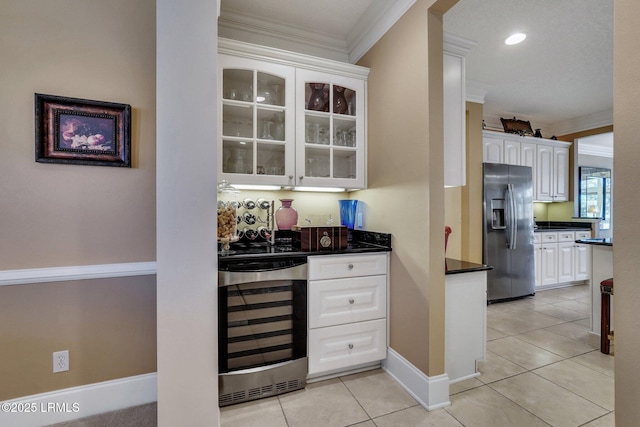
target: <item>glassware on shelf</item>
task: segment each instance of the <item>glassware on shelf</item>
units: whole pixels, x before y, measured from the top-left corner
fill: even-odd
[[[305,176],[312,177],[316,176],[316,159],[312,158],[308,158],[306,161],[306,165]]]
[[[311,93],[307,105],[308,110],[320,111],[329,112],[329,93],[328,89],[324,83],[308,83]]]
[[[355,147],[356,145],[356,132],[355,128],[353,128],[346,132],[345,143],[345,145],[349,147]]]
[[[324,126],[322,126],[318,124],[316,124],[316,131],[317,143],[320,144],[327,145],[330,143],[330,139],[329,130]]]
[[[245,162],[244,156],[238,151],[242,151],[238,149],[230,149],[230,155],[226,162],[225,166],[224,171],[230,173],[247,173],[247,168]]]
[[[281,103],[280,96],[280,91],[281,85],[277,83],[271,86],[272,88],[272,92],[271,103],[274,105],[284,105]]]
[[[271,121],[265,121],[263,125],[263,131],[261,137],[263,139],[274,139],[274,138],[271,133],[271,127],[274,123]]]
[[[218,186],[217,193],[217,240],[221,242],[223,251],[229,249],[229,244],[238,240],[237,229],[237,209],[239,205],[239,197],[240,191],[229,184],[228,180],[223,180],[221,184]]]
[[[317,141],[316,125],[312,123],[307,122],[305,125],[305,141],[308,143],[316,143]]]
[[[238,121],[234,121],[233,123],[234,127],[234,135],[237,136],[241,136],[241,129],[242,123]]]
[[[285,140],[284,119],[284,113],[280,112],[274,115],[274,126],[275,124],[273,136],[275,140],[283,141]]]
[[[347,144],[347,131],[343,129],[337,127],[335,128],[334,137],[334,145],[339,146],[346,146]]]
[[[265,104],[272,104],[272,96],[269,85],[267,80],[258,80],[258,93],[256,99],[257,102]]]

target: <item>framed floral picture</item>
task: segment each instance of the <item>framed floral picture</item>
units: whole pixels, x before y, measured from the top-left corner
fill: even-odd
[[[131,167],[131,148],[130,144],[131,134],[131,105],[42,94],[35,93],[35,162],[124,167]]]

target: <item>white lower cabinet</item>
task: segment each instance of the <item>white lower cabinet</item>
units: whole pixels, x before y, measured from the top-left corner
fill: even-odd
[[[589,238],[591,234],[590,232],[540,232],[534,234],[534,258],[536,282],[536,288],[577,281],[588,280],[590,276],[590,266],[588,245],[575,244],[575,240]]]
[[[574,252],[574,268],[575,276],[574,280],[578,281],[581,280],[591,280],[591,260],[590,245],[575,243]],[[576,240],[591,238],[591,232],[576,232],[575,234]]]
[[[546,286],[558,283],[558,254],[557,233],[542,233],[541,235],[540,258],[540,286]]]
[[[309,256],[308,315],[308,342],[309,378],[332,374],[353,369],[385,359],[387,352],[387,318],[388,254],[379,254]]]
[[[309,375],[327,373],[331,371],[353,367],[367,363],[381,360],[386,358],[386,319],[370,321],[309,330]]]
[[[570,282],[575,279],[575,260],[574,262],[575,232],[558,232],[558,283]]]
[[[477,360],[484,360],[486,352],[486,312],[487,286],[486,271],[445,275],[445,369],[451,384],[479,375],[476,365]]]

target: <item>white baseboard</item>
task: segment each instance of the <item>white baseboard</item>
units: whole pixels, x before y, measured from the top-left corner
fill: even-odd
[[[450,406],[449,393],[449,379],[447,374],[430,377],[424,374],[408,361],[392,349],[388,347],[387,358],[383,363],[383,369],[398,381],[405,389],[410,394],[426,409],[430,411],[448,406]]]
[[[97,414],[140,405],[157,401],[157,373],[150,373],[141,375],[54,391],[0,402],[0,426],[7,427],[39,427],[81,418]]]
[[[124,277],[156,274],[157,270],[156,261],[152,262],[126,263],[96,265],[74,266],[29,269],[13,270],[0,270],[0,286],[9,285],[78,280],[83,280],[101,278]]]

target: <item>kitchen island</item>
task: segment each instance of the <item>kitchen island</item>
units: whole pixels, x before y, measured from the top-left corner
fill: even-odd
[[[494,267],[449,258],[445,258],[446,269],[445,274],[445,370],[449,378],[450,384],[465,380],[480,375],[476,367],[476,362],[485,358],[486,348],[487,271]]]
[[[576,243],[590,245],[591,249],[591,277],[590,281],[591,297],[591,333],[600,335],[601,330],[601,301],[600,282],[606,279],[614,277],[613,270],[613,238],[590,238],[576,240]],[[613,296],[611,299],[611,324],[613,324]]]

